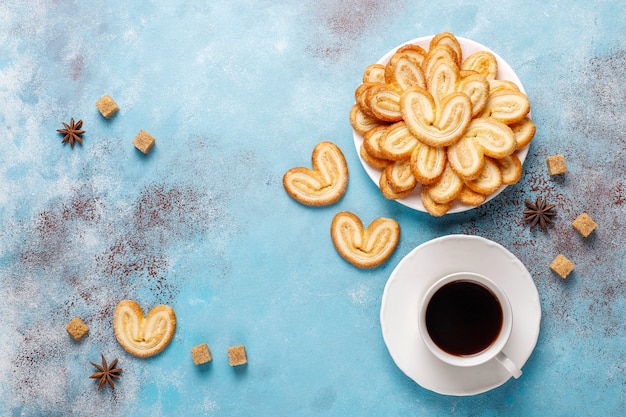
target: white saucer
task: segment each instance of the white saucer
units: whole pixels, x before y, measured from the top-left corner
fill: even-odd
[[[512,68],[502,57],[492,50],[485,46],[475,41],[458,36],[457,39],[462,49],[463,56],[467,57],[473,53],[482,50],[491,52],[495,57],[498,64],[498,68],[497,79],[512,81],[517,85],[522,93],[526,93],[524,87],[516,73]],[[360,148],[363,141],[363,136],[357,132],[353,130],[353,139],[357,155],[365,171],[372,181],[379,187],[379,180],[381,171],[369,165],[360,155]],[[419,184],[416,189],[405,198],[394,200],[404,205],[415,210],[426,212],[421,200],[420,189]],[[386,64],[398,48],[404,45],[409,44],[419,45],[427,50],[433,36],[426,36],[411,40],[390,50],[376,62],[382,64]],[[457,213],[471,210],[477,207],[467,205],[455,200],[447,214]],[[524,163],[530,146],[527,146],[517,152],[517,156],[522,164]],[[489,195],[486,200],[481,205],[486,203],[502,192],[507,187],[503,184],[497,191]]]
[[[383,337],[392,358],[398,367],[408,376],[424,388],[441,394],[462,396],[482,393],[504,384],[511,376],[495,359],[475,367],[463,368],[450,365],[441,361],[430,352],[420,337],[418,327],[418,316],[419,302],[428,287],[441,277],[456,272],[474,272],[489,277],[498,283],[510,299],[513,312],[513,326],[510,338],[502,351],[521,369],[533,351],[539,335],[541,312],[538,292],[531,276],[521,261],[501,245],[481,237],[465,235],[450,235],[431,240],[415,248],[401,260],[387,281],[382,298],[380,317]]]

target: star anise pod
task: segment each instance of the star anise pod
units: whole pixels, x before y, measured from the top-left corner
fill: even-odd
[[[71,147],[73,148],[76,140],[82,145],[82,138],[79,136],[85,133],[85,131],[81,129],[83,123],[81,119],[75,123],[73,118],[72,118],[69,125],[63,122],[65,129],[57,129],[57,133],[58,132],[64,135],[62,143],[69,142]]]
[[[108,366],[103,354],[101,354],[102,360],[102,365],[100,365],[90,362],[98,371],[89,377],[90,378],[99,379],[98,390],[100,390],[107,382],[111,387],[111,389],[114,389],[114,379],[119,379],[119,375],[123,368],[115,368],[118,360],[116,357]]]
[[[523,222],[531,222],[530,227],[530,232],[538,224],[543,231],[547,233],[547,228],[548,224],[552,225],[553,223],[551,218],[557,214],[553,210],[555,206],[554,204],[547,205],[545,198],[544,200],[539,196],[534,204],[526,199],[525,203],[528,209],[523,211],[523,214],[526,215]]]

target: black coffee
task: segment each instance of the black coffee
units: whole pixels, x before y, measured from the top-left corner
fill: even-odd
[[[467,281],[455,281],[445,285],[435,292],[428,305],[426,312],[426,326],[429,334],[434,343],[442,350],[452,355],[463,356],[479,353],[489,347],[497,338],[501,330],[503,319],[503,312],[498,300],[491,291],[479,284]]]

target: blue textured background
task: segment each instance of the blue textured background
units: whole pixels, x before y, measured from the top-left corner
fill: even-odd
[[[0,415],[110,415],[435,416],[466,415],[624,416],[626,389],[626,247],[624,239],[626,158],[626,2],[462,1],[447,2],[298,0],[183,2],[20,1],[0,0]],[[347,117],[364,68],[399,43],[445,30],[484,43],[508,61],[525,85],[537,128],[521,181],[481,208],[438,220],[382,198],[359,164]],[[476,234],[502,243],[526,264],[538,287],[543,311],[539,341],[520,378],[487,393],[465,398],[442,396],[420,388],[395,367],[382,340],[379,321],[380,300],[387,277],[405,254],[426,240],[452,233]],[[315,143],[331,139],[345,152],[350,173],[348,192],[338,204],[322,208],[304,207],[289,198],[282,187],[282,173],[294,166],[308,165]],[[357,270],[338,256],[329,237],[331,217],[341,210],[353,211],[367,224],[379,215],[397,219],[403,233],[397,250],[385,265],[372,270]],[[123,298],[133,298],[146,308],[163,302],[174,307],[179,324],[173,341],[162,354],[143,361],[124,352],[113,336],[111,321],[114,306]],[[557,205],[556,225],[547,235],[522,223],[523,200],[541,195]],[[118,357],[124,374],[113,393],[88,379],[101,352],[108,358]],[[84,145],[71,149],[55,131],[72,117],[84,120]],[[583,239],[571,228],[571,221],[584,210],[600,225],[591,237]],[[559,279],[547,266],[561,252],[578,265],[566,281]],[[79,344],[66,335],[65,326],[73,316],[82,316],[92,330]],[[250,363],[242,369],[227,366],[226,347],[245,343]],[[559,153],[565,154],[569,171],[559,179],[548,176],[545,157]],[[189,348],[207,342],[215,358],[209,366],[194,367]],[[111,120],[103,119],[94,102],[108,92],[122,108]],[[130,142],[141,128],[158,140],[150,155],[141,155]]]

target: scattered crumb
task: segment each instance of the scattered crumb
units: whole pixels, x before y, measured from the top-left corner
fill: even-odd
[[[561,278],[565,279],[571,272],[575,268],[575,264],[568,259],[563,255],[559,254],[552,262],[549,266],[551,270],[558,274]]]
[[[581,236],[587,237],[596,229],[597,225],[595,222],[587,213],[583,212],[572,222],[572,226],[576,229]]]
[[[247,363],[247,356],[246,351],[244,345],[240,345],[236,346],[228,347],[228,354],[229,362],[230,366],[237,366],[242,365]]]
[[[565,155],[560,154],[556,155],[550,156],[545,160],[547,161],[548,169],[550,175],[557,175],[565,173],[567,170],[567,168],[564,156]]]
[[[192,358],[195,365],[200,365],[212,361],[212,358],[210,350],[207,344],[205,343],[192,347],[191,352]]]
[[[104,117],[108,119],[118,112],[119,108],[115,101],[107,94],[106,94],[96,101],[96,106],[100,112]]]
[[[89,332],[89,328],[79,317],[75,317],[67,324],[66,329],[68,333],[73,339],[77,341],[81,340],[84,335]]]
[[[145,154],[147,154],[151,150],[155,143],[155,140],[150,134],[143,130],[140,130],[139,132],[132,142],[135,147]]]

